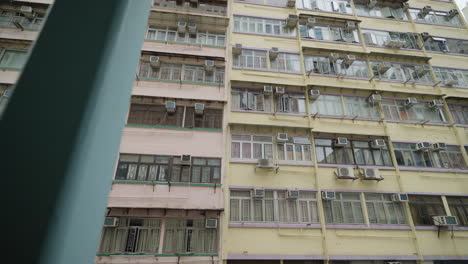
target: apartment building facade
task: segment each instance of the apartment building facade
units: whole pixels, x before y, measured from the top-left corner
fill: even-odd
[[[186,263],[265,264],[350,263],[355,264],[468,263],[468,26],[452,0],[373,1],[363,0],[154,0],[141,53],[115,171],[110,192],[106,217],[96,255],[96,263]],[[1,107],[7,101],[32,41],[36,38],[49,1],[14,1],[1,7],[0,18],[0,81]]]

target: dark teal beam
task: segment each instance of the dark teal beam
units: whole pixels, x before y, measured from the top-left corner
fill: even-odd
[[[118,151],[121,134],[129,104],[132,86],[143,40],[150,9],[150,0],[82,0],[76,1],[56,0],[15,89],[14,93],[0,123],[0,173],[2,177],[3,197],[2,215],[4,231],[3,240],[7,246],[3,251],[13,263],[44,264],[89,264],[94,262]]]

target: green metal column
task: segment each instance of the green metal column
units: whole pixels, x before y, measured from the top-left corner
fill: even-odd
[[[151,5],[150,0],[82,0],[76,1],[56,0],[19,80],[12,97],[0,123],[0,173],[2,177],[3,199],[4,240],[7,247],[4,251],[14,263],[69,264],[93,264],[103,222],[107,200],[119,148],[120,138],[129,104],[132,87]]]

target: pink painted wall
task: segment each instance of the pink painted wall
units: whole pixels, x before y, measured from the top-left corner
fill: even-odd
[[[123,133],[120,150],[121,153],[150,154],[175,155],[189,154],[193,156],[208,157],[224,157],[223,132],[217,132],[190,130],[167,129],[153,128],[129,127],[125,127]]]
[[[220,101],[225,101],[225,89],[224,85],[219,86],[213,85],[209,85],[191,84],[170,82],[148,81],[135,81],[132,95],[154,96],[159,97],[180,98],[195,99],[209,100]]]
[[[21,31],[20,29],[10,28],[1,28],[0,35],[0,39],[4,39],[27,40],[32,41],[36,39],[39,33],[39,31],[27,31],[29,30]]]
[[[1,83],[8,84],[15,84],[20,74],[20,72],[15,70],[0,70],[0,77]]]
[[[223,194],[220,188],[193,186],[173,186],[162,185],[132,184],[122,184],[113,184],[109,196],[108,207],[114,207],[137,208],[166,208],[189,209],[223,209]]]
[[[225,47],[211,47],[196,45],[189,44],[185,44],[167,43],[155,41],[144,41],[143,45],[142,50],[147,51],[182,54],[200,56],[225,57]]]

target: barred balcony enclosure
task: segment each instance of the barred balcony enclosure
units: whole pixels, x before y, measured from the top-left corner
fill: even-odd
[[[458,14],[454,16],[453,17],[449,16],[448,12],[442,11],[436,11],[436,10],[429,12],[429,14],[422,16],[420,12],[422,10],[418,9],[410,9],[409,11],[413,20],[413,21],[421,23],[433,24],[438,25],[449,26],[462,27],[462,23],[461,21],[462,17]]]
[[[402,3],[397,1],[392,2],[390,1],[378,1],[376,5],[372,8],[368,6],[368,0],[354,0],[356,12],[358,16],[365,16],[381,18],[400,20],[409,20],[405,12],[402,7]]]
[[[153,0],[153,7],[158,8],[166,8],[170,9],[197,12],[209,13],[219,15],[226,15],[227,11],[227,1],[219,0],[200,0],[195,2],[187,0]]]
[[[334,76],[338,76],[360,78],[366,79],[369,78],[369,74],[366,61],[358,59],[354,60],[350,64],[346,63],[346,56],[342,56],[334,61],[330,57],[321,55],[312,55],[304,54],[305,68],[308,75],[312,74],[316,74]]]
[[[18,28],[22,30],[29,30],[36,31],[40,29],[44,21],[44,18],[47,11],[47,6],[41,7],[34,6],[32,9],[32,13],[27,16],[20,11],[21,5],[10,5],[2,4],[0,7],[0,27]]]

